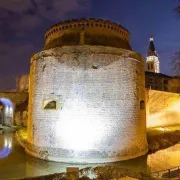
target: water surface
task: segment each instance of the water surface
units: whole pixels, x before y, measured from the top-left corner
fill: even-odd
[[[14,132],[8,131],[0,135],[0,180],[12,178],[30,177],[62,172],[65,172],[67,166],[73,166],[81,168],[93,166],[93,167],[97,166],[106,165],[104,164],[72,164],[53,162],[46,161],[34,158],[26,154],[23,148],[18,143],[15,138]],[[131,160],[124,161],[116,163],[110,163],[113,165],[119,166],[125,168],[131,169],[133,171],[146,173],[151,172],[162,170],[179,165],[180,165],[180,143],[170,148],[163,150],[151,155],[145,156]]]

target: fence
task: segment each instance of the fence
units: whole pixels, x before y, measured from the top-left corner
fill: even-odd
[[[172,178],[176,178],[180,179],[180,166],[179,166],[177,167],[176,167],[169,169],[164,170],[151,173],[152,176],[158,178],[165,178],[169,179]]]

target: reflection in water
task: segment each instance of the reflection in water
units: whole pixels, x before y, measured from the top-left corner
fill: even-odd
[[[16,140],[14,136],[14,133],[10,132],[12,133],[5,133],[2,135],[0,135],[0,149],[2,149],[1,154],[5,155],[0,160],[0,179],[18,178],[25,177],[30,177],[34,176],[45,175],[55,173],[65,172],[66,171],[66,167],[70,166],[71,167],[78,167],[81,169],[86,167],[90,167],[103,166],[107,164],[74,164],[62,163],[46,161],[38,159],[35,158],[28,155],[24,152],[24,148],[22,148]],[[130,160],[114,163],[110,163],[107,165],[113,165],[131,169],[134,171],[138,171],[147,172],[147,156],[142,156],[142,157],[134,159],[135,160]]]
[[[5,179],[14,178],[28,177],[44,175],[55,173],[65,172],[67,166],[74,167],[78,167],[81,169],[86,167],[90,167],[103,166],[107,164],[74,164],[62,163],[46,161],[34,158],[26,154],[23,149],[16,140],[13,133],[9,132],[2,135],[0,135],[0,178],[1,180]],[[150,172],[157,171],[180,165],[180,144],[173,147],[158,152],[147,157],[147,155],[131,160],[123,161],[115,163],[108,163],[107,165],[119,166],[123,168],[127,168],[137,172],[140,171],[146,173]]]
[[[102,164],[76,164],[62,163],[47,161],[45,161],[28,156],[28,158],[26,162],[26,176],[28,177],[32,176],[36,176],[54,173],[60,172],[64,172],[66,171],[66,167],[79,167],[79,169],[81,169],[87,167],[92,167],[103,166],[108,165],[119,166],[123,168],[127,168],[132,170],[133,171],[138,172],[142,172],[147,173],[147,156],[142,156],[142,157],[131,160],[124,161],[112,163]]]
[[[7,157],[11,152],[12,142],[12,137],[5,137],[4,140],[4,145],[2,149],[0,151],[0,159],[3,158]]]
[[[147,162],[151,170],[151,172],[154,172],[163,170],[168,169],[175,167],[180,166],[180,144],[177,144],[173,146],[164,150],[162,150],[148,156]]]

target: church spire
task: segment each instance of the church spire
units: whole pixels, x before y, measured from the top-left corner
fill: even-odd
[[[147,56],[157,56],[158,57],[157,53],[155,49],[153,37],[151,32],[150,34],[150,40],[149,47],[148,51]]]
[[[156,73],[160,73],[159,62],[158,56],[156,51],[155,49],[153,37],[151,32],[150,37],[149,48],[148,50],[146,62],[146,71],[154,72]]]

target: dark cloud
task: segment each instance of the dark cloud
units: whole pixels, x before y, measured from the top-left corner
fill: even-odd
[[[0,8],[1,8],[14,12],[21,13],[28,10],[28,9],[32,9],[33,7],[32,1],[30,0],[1,0],[0,3]]]
[[[16,85],[16,76],[14,75],[8,75],[4,76],[0,76],[0,89],[1,91],[5,90],[5,91],[10,89],[11,90],[15,89]]]
[[[32,30],[40,26],[43,22],[43,21],[48,20],[55,22],[65,19],[70,18],[72,13],[74,17],[75,15],[73,14],[78,14],[83,12],[87,13],[90,10],[91,0],[50,0],[52,1],[46,0],[7,0],[5,1],[1,1],[0,4],[0,19],[4,17],[4,22],[9,25],[10,28],[13,29],[15,34],[25,34],[21,31],[27,31]]]
[[[72,13],[76,13],[85,12],[87,13],[90,9],[91,5],[91,0],[6,0],[4,1],[0,1],[0,8],[1,10],[0,17],[3,16],[7,16],[8,14],[8,12],[6,11],[14,12],[19,14],[30,11],[35,13],[35,16],[40,16],[49,20],[56,21],[54,20],[60,19],[67,18],[66,16]]]
[[[85,14],[89,12],[91,0],[0,0],[0,55],[1,59],[0,62],[0,89],[4,89],[15,87],[15,77],[29,72],[29,68],[30,57],[36,52],[43,48],[43,33],[49,26],[58,21],[70,18],[76,14],[85,13]]]
[[[7,42],[9,43],[0,43],[0,55],[1,53],[0,70],[1,68],[0,75],[3,76],[8,76],[9,74],[13,75],[18,74],[22,74],[22,72],[26,73],[29,69],[28,65],[29,65],[30,58],[32,55],[36,50],[36,49],[32,44],[22,43],[21,44],[17,43],[11,43]]]
[[[24,31],[19,29],[19,30],[15,32],[14,36],[17,38],[24,38],[28,36],[28,33]]]
[[[12,21],[12,23],[10,25],[11,28],[15,30],[31,30],[41,25],[42,21],[42,19],[38,16],[34,14],[26,14],[20,17],[18,17],[16,21]]]
[[[3,19],[9,17],[9,12],[8,11],[4,9],[0,9],[0,19]]]
[[[42,0],[35,0],[36,5],[37,9],[37,13],[42,17],[48,19],[52,21],[61,20],[67,18],[72,13],[77,13],[86,12],[86,13],[90,10],[91,4],[91,0],[53,0],[50,2],[46,2]]]

